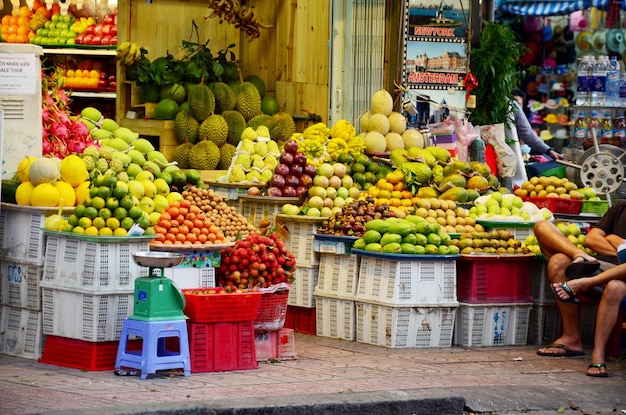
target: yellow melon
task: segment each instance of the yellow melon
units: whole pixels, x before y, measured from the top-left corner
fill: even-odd
[[[85,181],[79,185],[73,190],[75,190],[76,198],[76,204],[82,204],[85,199],[89,194],[90,181]]]
[[[49,183],[40,183],[42,184],[36,185],[31,194],[30,202],[32,206],[42,206],[53,207],[58,205],[60,197],[60,193],[58,189],[53,184]]]
[[[36,157],[28,156],[21,160],[17,167],[17,175],[20,182],[23,183],[29,181],[29,174],[30,166],[36,159]]]
[[[22,182],[17,188],[15,195],[16,201],[18,205],[22,205],[29,206],[32,192],[35,187],[33,183],[29,181]]]
[[[70,155],[61,160],[60,171],[60,175],[62,179],[69,183],[72,187],[76,187],[87,180],[88,176],[88,171],[85,163],[82,158],[76,155]]]
[[[58,205],[64,207],[71,207],[75,206],[76,202],[76,194],[74,189],[71,184],[62,180],[58,180],[55,184],[55,186],[59,192],[60,196],[60,200]]]

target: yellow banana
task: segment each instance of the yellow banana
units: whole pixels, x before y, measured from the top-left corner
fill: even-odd
[[[131,43],[131,45],[127,54],[124,60],[124,64],[129,66],[133,64],[135,60],[135,55],[138,48],[136,44],[135,43]]]
[[[129,52],[131,46],[131,42],[129,41],[125,41],[117,47],[117,58],[120,59],[124,58]]]

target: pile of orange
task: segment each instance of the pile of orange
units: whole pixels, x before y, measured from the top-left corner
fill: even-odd
[[[4,42],[11,43],[29,43],[30,39],[35,36],[28,26],[32,12],[27,6],[23,6],[16,10],[14,9],[11,14],[3,16],[1,20],[1,32]]]
[[[183,199],[183,200],[170,202],[169,207],[162,212],[158,222],[154,227],[156,237],[153,243],[164,244],[182,245],[201,244],[221,244],[229,242],[221,231],[205,214],[200,207],[194,204],[189,200]]]
[[[101,61],[95,61],[91,59],[86,59],[73,66],[69,66],[62,70],[63,86],[70,89],[97,89],[101,73],[103,69],[103,65]]]

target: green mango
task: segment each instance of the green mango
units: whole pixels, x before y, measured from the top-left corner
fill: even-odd
[[[363,235],[363,240],[364,240],[366,244],[374,243],[378,243],[382,237],[381,233],[376,230],[371,229],[373,230],[367,230]]]
[[[352,248],[357,249],[365,249],[366,245],[366,243],[363,238],[359,238],[353,243]]]
[[[381,238],[379,243],[384,246],[385,246],[392,243],[400,244],[402,241],[402,236],[398,234],[390,233],[385,233]]]
[[[415,233],[411,233],[407,235],[405,235],[402,239],[402,243],[407,243],[412,245],[416,245],[417,243],[418,238],[416,234]]]
[[[378,243],[370,243],[365,246],[365,250],[369,251],[378,252],[382,252],[383,246]]]
[[[406,220],[402,219],[398,221],[390,223],[387,232],[404,236],[408,234],[416,231],[417,229],[416,225]]]

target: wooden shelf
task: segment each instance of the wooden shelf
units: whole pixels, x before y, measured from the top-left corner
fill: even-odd
[[[93,56],[112,57],[116,56],[116,49],[89,49],[67,48],[44,48],[44,55],[68,55],[89,56]]]

